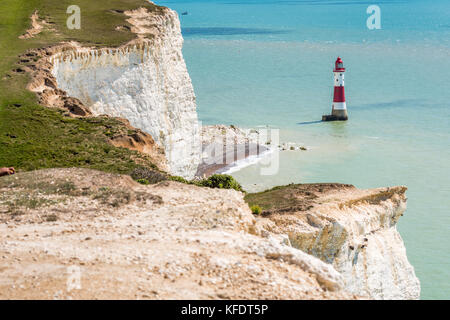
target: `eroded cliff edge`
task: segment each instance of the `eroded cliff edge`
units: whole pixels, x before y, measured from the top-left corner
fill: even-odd
[[[331,265],[288,245],[284,238],[279,236],[261,237],[256,228],[256,221],[240,192],[230,190],[203,188],[170,181],[148,186],[139,185],[129,177],[85,169],[52,169],[23,173],[13,176],[0,178],[0,267],[2,274],[0,281],[0,299],[6,299],[269,299],[356,299],[343,288],[343,277]],[[79,273],[79,286],[73,288],[67,284],[74,270]]]
[[[405,207],[404,187],[360,190],[348,185],[321,184],[280,187],[267,193],[256,202],[273,205],[260,216],[252,215],[242,193],[237,191],[205,188],[168,181],[149,186],[140,185],[129,177],[85,169],[68,169],[49,169],[0,178],[0,268],[4,276],[0,282],[0,298],[69,298],[90,299],[94,298],[213,299],[351,299],[363,298],[384,299],[418,299],[420,290],[419,283],[407,259],[405,249],[395,226]],[[81,275],[80,289],[73,290],[67,287],[68,268],[79,270]],[[275,191],[280,191],[280,197],[273,203]],[[255,201],[256,197],[250,194],[246,200]]]
[[[169,173],[187,178],[193,178],[200,162],[201,147],[194,91],[181,51],[183,40],[181,35],[180,24],[177,14],[170,9],[161,7],[157,13],[151,12],[144,8],[122,12],[124,17],[128,17],[127,21],[132,25],[131,30],[136,35],[135,39],[117,48],[97,48],[84,47],[74,41],[38,51],[42,58],[36,70],[31,71],[33,76],[28,88],[39,95],[41,103],[50,107],[63,107],[80,116],[105,115],[127,119],[131,125],[151,135],[152,139],[163,149],[168,164],[160,169],[167,169]]]
[[[420,284],[412,266],[408,261],[404,244],[396,227],[398,221],[406,209],[406,187],[397,187],[366,190],[360,190],[350,185],[332,184],[309,184],[280,187],[261,193],[247,195],[247,201],[251,204],[257,204],[265,209],[258,223],[261,229],[273,233],[287,235],[292,246],[319,258],[323,261],[333,265],[343,276],[346,289],[352,293],[377,299],[418,299],[420,295]]]

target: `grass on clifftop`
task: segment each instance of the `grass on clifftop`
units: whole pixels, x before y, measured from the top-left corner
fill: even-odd
[[[289,185],[287,186],[282,186],[276,187],[272,189],[257,193],[250,193],[245,196],[244,200],[248,203],[250,207],[259,207],[260,211],[268,211],[282,207],[287,206],[292,206],[296,205],[297,200],[293,197],[289,196],[289,189],[293,188],[296,185]]]
[[[96,118],[76,119],[65,117],[61,112],[39,106],[35,94],[27,90],[26,86],[30,79],[27,73],[13,71],[21,67],[19,56],[30,49],[50,46],[65,41],[76,41],[86,45],[98,47],[116,47],[136,37],[131,32],[115,30],[116,26],[127,25],[126,18],[121,12],[142,7],[157,13],[162,9],[144,0],[111,0],[105,1],[83,0],[0,0],[0,166],[13,166],[22,171],[42,168],[79,166],[119,173],[128,173],[140,165],[151,168],[151,163],[136,152],[111,146],[107,142],[107,126],[115,126],[119,124],[113,119]],[[55,31],[46,30],[30,39],[18,39],[31,25],[30,16],[38,9],[40,19],[46,20]],[[66,12],[69,5],[78,5],[81,10],[81,30],[69,30],[66,25],[66,21],[69,16]]]
[[[114,130],[124,125],[112,118],[98,117],[82,119],[63,116],[61,111],[54,110],[39,106],[21,105],[23,106],[5,106],[0,109],[0,151],[0,165],[16,167],[23,171],[45,168],[62,167],[83,167],[118,173],[129,173],[134,169],[141,166],[155,168],[146,155],[123,148],[117,148],[107,143],[107,137]]]
[[[57,44],[63,41],[77,41],[84,45],[99,47],[115,47],[134,39],[135,35],[128,31],[116,31],[116,27],[122,25],[130,26],[125,15],[119,12],[144,7],[153,12],[160,12],[161,8],[145,0],[112,0],[104,1],[82,0],[0,0],[0,99],[6,99],[10,101],[35,102],[34,95],[25,91],[25,87],[29,80],[27,74],[17,74],[10,71],[18,67],[19,55],[29,49],[46,47]],[[34,38],[26,39],[18,39],[31,25],[31,15],[37,10],[41,19],[45,19],[55,31],[45,30]],[[65,12],[70,5],[79,5],[81,12],[81,29],[71,30],[67,28],[66,21],[70,15]],[[4,78],[7,73],[8,77]]]
[[[312,208],[316,199],[318,199],[320,195],[328,192],[350,188],[355,188],[351,185],[332,183],[319,183],[315,184],[291,184],[284,186],[278,186],[262,192],[246,194],[244,200],[248,203],[250,207],[260,207],[259,213],[265,215],[277,212],[285,212],[306,211]]]

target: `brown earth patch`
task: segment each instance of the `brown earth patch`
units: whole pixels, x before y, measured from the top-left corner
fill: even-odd
[[[51,28],[49,23],[43,19],[39,19],[38,11],[36,11],[32,14],[31,19],[31,26],[23,35],[19,36],[19,39],[27,39],[32,38],[39,34],[45,29],[52,30],[50,31],[55,31],[55,30]]]
[[[259,205],[263,210],[261,214],[264,216],[269,216],[276,213],[285,214],[303,211],[307,211],[311,209],[316,205],[322,202],[319,200],[325,195],[338,191],[348,191],[356,188],[352,185],[347,184],[327,183],[322,183],[320,184],[294,184],[278,187],[266,191],[246,195],[245,200],[251,205]]]

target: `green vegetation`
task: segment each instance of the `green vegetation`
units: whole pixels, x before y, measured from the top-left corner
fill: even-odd
[[[151,183],[146,179],[137,179],[139,180],[135,180],[139,183],[144,185],[148,185]]]
[[[114,147],[108,143],[108,139],[125,130],[123,124],[114,119],[102,117],[80,118],[73,118],[66,116],[64,111],[39,106],[35,94],[25,89],[31,78],[22,68],[35,63],[34,59],[20,59],[27,50],[46,47],[65,41],[76,41],[92,47],[116,47],[133,39],[135,35],[123,28],[118,32],[117,26],[130,26],[122,11],[145,7],[151,12],[160,13],[162,9],[145,0],[110,0],[106,1],[74,0],[1,0],[0,6],[0,166],[13,166],[19,171],[27,171],[45,168],[62,167],[82,167],[117,173],[130,174],[133,179],[143,184],[152,184],[167,180],[171,180],[205,187],[242,190],[241,185],[228,175],[214,175],[210,178],[198,181],[188,181],[180,177],[172,177],[159,171],[145,155],[123,148]],[[31,25],[30,16],[37,10],[40,18],[45,20],[53,30],[45,30],[31,39],[18,39]],[[81,30],[69,30],[65,24],[69,15],[65,12],[70,5],[78,5],[81,10]],[[104,189],[98,197],[103,198],[111,193]],[[61,188],[57,191],[70,193],[71,189]]]
[[[111,172],[128,173],[138,167],[155,168],[146,157],[130,150],[114,147],[108,144],[108,139],[120,124],[113,119],[97,118],[76,119],[64,116],[63,112],[48,109],[38,105],[35,94],[27,90],[26,85],[31,80],[22,67],[34,63],[33,59],[20,60],[20,56],[30,49],[46,47],[65,41],[77,41],[83,44],[95,47],[116,47],[136,37],[130,31],[115,31],[116,26],[123,25],[129,26],[122,11],[145,7],[154,12],[160,12],[162,8],[152,4],[145,0],[114,0],[102,1],[80,0],[2,0],[0,3],[0,166],[13,166],[20,171],[54,167],[87,167]],[[30,39],[18,39],[31,25],[30,16],[38,9],[40,19],[46,20],[54,31],[46,30]],[[75,4],[81,8],[81,30],[69,30],[66,25],[67,15],[67,7]]]
[[[258,215],[260,215],[262,212],[262,210],[260,206],[258,205],[252,205],[250,208],[253,214]]]
[[[77,169],[78,174],[67,176],[63,174],[58,175],[56,171],[25,172],[18,175],[2,177],[0,180],[0,212],[6,213],[13,217],[19,216],[24,214],[30,210],[48,207],[63,206],[70,201],[74,202],[74,197],[85,197],[95,200],[104,205],[116,208],[126,205],[133,202],[142,202],[151,201],[156,204],[162,204],[162,198],[144,191],[137,191],[121,184],[120,181],[129,181],[116,175],[107,175],[85,170]],[[98,176],[93,178],[93,174]]]
[[[24,191],[24,195],[29,195],[36,190],[38,190],[40,195],[79,196],[81,191],[77,189],[73,182],[61,179],[52,179],[48,181],[41,176],[30,172],[21,175],[7,176],[0,179],[0,189],[4,188],[9,190],[16,188]],[[5,194],[1,194],[0,200],[4,200],[8,198]]]
[[[35,95],[25,89],[29,79],[27,74],[11,72],[21,67],[19,56],[29,49],[46,47],[57,44],[63,41],[76,41],[82,44],[97,47],[116,47],[133,39],[135,35],[128,31],[116,31],[116,27],[121,25],[130,26],[122,12],[128,10],[144,7],[156,13],[161,12],[161,7],[156,6],[145,0],[113,0],[103,1],[81,0],[1,0],[0,5],[0,100],[1,104],[23,103],[36,104]],[[20,35],[24,34],[31,24],[31,14],[38,9],[40,18],[45,19],[54,31],[45,30],[40,34],[30,39],[18,39]],[[66,21],[69,16],[66,11],[70,5],[78,5],[81,10],[81,29],[71,30],[67,28]]]
[[[182,177],[178,176],[171,176],[170,175],[169,180],[178,182],[188,184],[194,184],[194,182],[188,180]]]
[[[170,180],[188,184],[192,184],[197,186],[213,188],[228,189],[233,189],[239,191],[244,192],[241,185],[235,180],[232,176],[223,174],[215,174],[210,177],[206,179],[198,180],[194,180],[190,181],[178,176],[170,176],[168,179]]]
[[[195,184],[202,186],[213,188],[228,189],[233,189],[239,191],[243,191],[242,187],[241,186],[231,175],[219,174],[215,174],[213,175],[207,179],[199,181]]]
[[[154,170],[143,167],[139,167],[135,169],[130,174],[133,179],[142,184],[154,184],[168,179],[168,175],[164,173]]]
[[[16,209],[19,208],[34,209],[55,204],[57,202],[53,200],[42,198],[38,198],[31,194],[20,194],[20,196],[15,198],[15,199],[10,201],[6,201],[5,204],[8,208],[9,212],[10,212],[14,215],[20,215],[21,211]]]
[[[284,186],[279,186],[272,188],[272,189],[257,193],[250,193],[245,195],[244,199],[250,207],[259,206],[263,215],[274,212],[303,211],[310,209],[314,201],[317,197],[316,192],[321,192],[332,187],[332,184],[291,184]]]
[[[276,203],[273,201],[280,201],[285,202],[284,191],[284,187],[275,187],[275,188],[261,192],[257,193],[249,193],[243,198],[249,205],[251,209],[254,205],[260,207],[263,211],[272,209]]]
[[[136,199],[135,193],[132,191],[118,189],[100,188],[97,193],[92,194],[92,199],[100,201],[102,204],[111,206],[116,208],[129,203]]]
[[[23,105],[19,107],[8,105],[0,109],[0,166],[14,166],[18,169],[24,171],[46,168],[59,167],[83,167],[118,173],[128,174],[134,169],[144,165],[150,168],[156,168],[150,161],[146,155],[123,148],[114,147],[108,143],[105,133],[124,125],[115,119],[101,117],[87,118],[72,118],[63,116],[62,112],[35,105],[36,106]]]
[[[204,187],[226,189],[233,189],[239,191],[244,192],[241,185],[230,175],[219,174],[215,174],[210,177],[206,179],[198,180],[188,180],[182,177],[178,176],[171,176],[161,172],[142,167],[138,167],[132,171],[131,176],[133,179],[142,184],[154,184],[159,182],[168,180],[188,184]]]

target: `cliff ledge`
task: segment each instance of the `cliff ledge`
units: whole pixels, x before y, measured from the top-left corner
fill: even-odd
[[[279,187],[260,193],[247,195],[246,200],[252,205],[259,204],[263,209],[262,216],[258,220],[257,226],[272,233],[287,235],[292,246],[319,258],[323,261],[333,265],[343,276],[346,290],[360,296],[366,296],[376,299],[418,299],[420,295],[420,284],[412,266],[408,261],[404,244],[396,228],[398,220],[406,211],[406,187],[396,187],[365,190],[360,190],[350,185],[334,184],[305,184]]]

